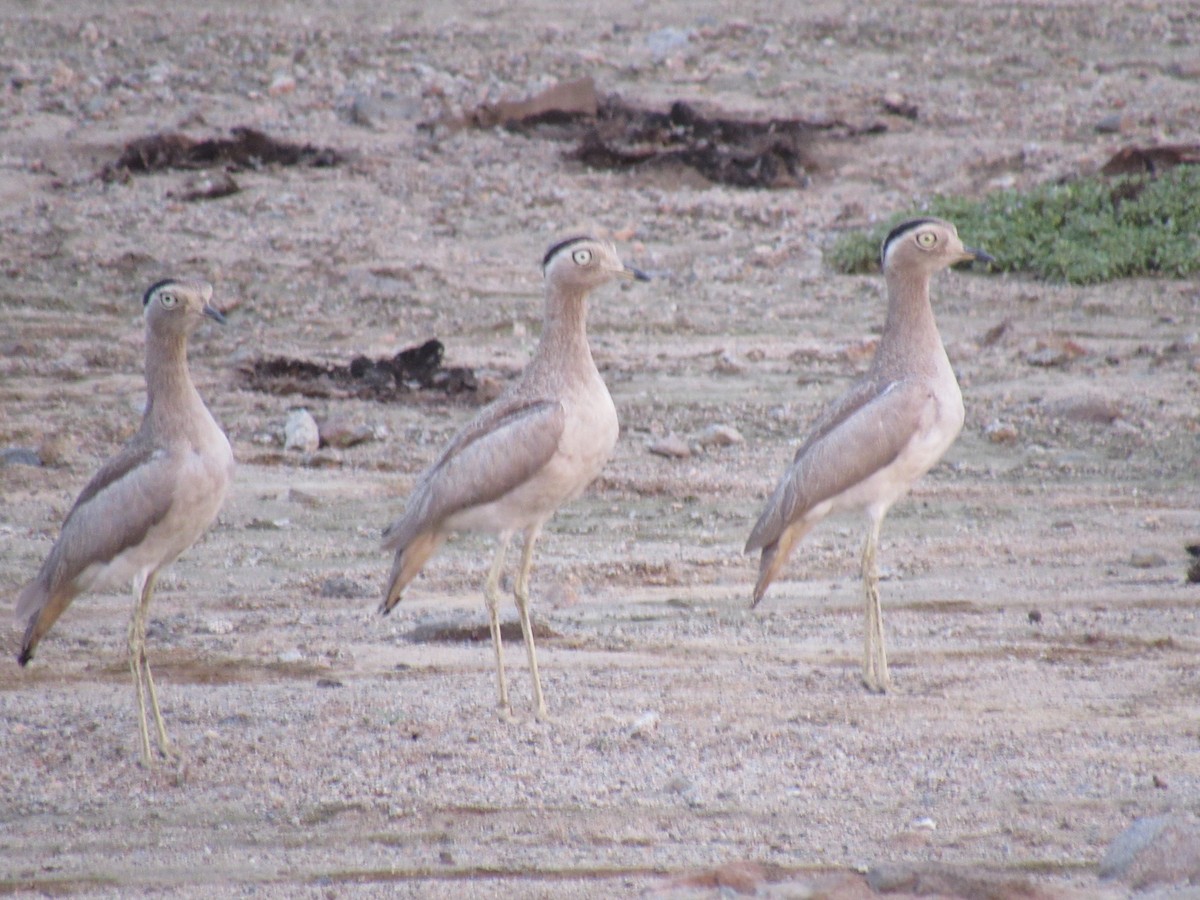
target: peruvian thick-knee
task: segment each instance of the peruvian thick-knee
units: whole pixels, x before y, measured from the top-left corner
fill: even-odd
[[[400,600],[402,592],[451,533],[461,530],[498,534],[498,547],[484,587],[496,660],[500,714],[510,715],[499,623],[500,581],[506,548],[515,532],[524,533],[524,545],[513,589],[533,683],[535,712],[539,719],[546,715],[529,614],[529,577],[534,547],[542,527],[559,506],[579,495],[595,479],[613,451],[619,430],[615,407],[593,360],[585,331],[589,292],[615,279],[647,280],[644,274],[621,263],[612,244],[587,237],[573,237],[551,247],[544,257],[545,303],[542,336],[534,356],[518,381],[461,430],[433,465],[419,477],[402,515],[385,530],[383,544],[396,555],[380,611],[387,614]]]
[[[212,288],[208,283],[167,279],[154,284],[144,293],[146,406],[140,428],[118,454],[107,461],[80,493],[38,575],[18,593],[16,616],[26,626],[18,661],[24,666],[30,662],[39,643],[76,596],[87,591],[131,585],[135,604],[128,637],[129,663],[137,694],[142,759],[151,762],[145,699],[149,698],[161,752],[171,752],[144,646],[148,609],[158,574],[196,541],[216,517],[232,478],[234,463],[229,442],[205,405],[191,380],[187,360],[187,339],[206,317],[224,323],[224,316],[211,304]]]
[[[839,510],[862,509],[870,520],[861,563],[867,621],[862,676],[869,689],[886,692],[890,684],[885,651],[875,555],[880,525],[890,506],[939,460],[959,434],[965,417],[961,394],[933,317],[929,291],[932,276],[949,265],[968,260],[992,261],[986,253],[963,246],[952,223],[930,218],[907,221],[892,230],[882,245],[881,257],[888,297],[887,318],[870,370],[816,420],[754,527],[746,545],[746,552],[761,551],[760,569],[751,604],[757,605],[797,544],[824,516]]]

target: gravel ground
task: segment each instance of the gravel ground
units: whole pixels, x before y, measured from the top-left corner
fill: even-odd
[[[162,579],[147,643],[179,762],[141,769],[124,641],[131,600],[122,592],[79,598],[25,669],[0,665],[0,890],[13,893],[314,896],[354,893],[432,897],[674,895],[873,896],[860,871],[887,865],[944,865],[992,879],[1012,896],[1125,896],[1132,888],[1095,879],[1105,845],[1138,815],[1200,812],[1200,627],[1185,545],[1200,542],[1197,466],[1200,296],[1196,281],[1133,280],[1084,288],[952,271],[935,282],[935,312],[965,394],[967,424],[956,446],[887,518],[879,557],[895,692],[873,697],[860,688],[859,519],[830,520],[810,535],[759,609],[747,609],[756,563],[739,549],[809,419],[864,369],[884,315],[880,277],[833,275],[821,259],[834,238],[941,191],[973,196],[1093,171],[1124,145],[1200,141],[1200,12],[1192,4],[924,3],[846,13],[839,4],[741,3],[734,18],[715,3],[477,4],[469,11],[392,4],[144,5],[61,1],[0,7],[0,264],[0,447],[36,449],[46,465],[0,464],[0,588],[10,597],[34,574],[82,484],[134,429],[142,399],[140,293],[165,273],[210,279],[230,323],[202,329],[192,344],[192,372],[239,456],[238,478],[216,527]],[[446,547],[387,620],[374,613],[389,563],[377,540],[420,472],[480,400],[423,393],[391,404],[249,391],[240,369],[273,354],[337,364],[440,338],[449,364],[474,368],[486,393],[521,369],[539,334],[541,252],[579,229],[607,234],[654,282],[599,291],[589,316],[593,348],[622,418],[623,439],[601,479],[547,527],[532,584],[550,723],[533,722],[523,654],[509,642],[516,724],[496,719],[491,648],[477,640],[489,542],[467,536]],[[765,191],[716,186],[677,168],[592,172],[562,157],[567,144],[443,121],[583,75],[627,101],[665,110],[677,98],[724,114],[843,122],[813,139],[818,167],[805,188]],[[97,176],[129,140],[167,129],[210,138],[242,125],[348,154],[340,167],[268,167],[233,174],[241,191],[218,200],[182,200],[207,174],[182,170],[106,181]],[[285,452],[282,426],[298,405],[377,436],[352,448]],[[737,429],[741,443],[701,446],[712,425]],[[691,449],[682,459],[649,452],[672,435]],[[916,119],[886,112],[885,102],[915,105]]]

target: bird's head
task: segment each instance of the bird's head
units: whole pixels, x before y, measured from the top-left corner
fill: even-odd
[[[149,287],[143,295],[144,316],[151,328],[190,334],[206,316],[224,325],[225,317],[211,302],[213,291],[212,285],[203,281],[190,281],[168,278],[157,282]]]
[[[897,267],[920,270],[928,275],[957,263],[969,260],[993,262],[993,258],[984,251],[964,246],[954,225],[947,221],[935,218],[919,218],[904,222],[894,228],[885,239],[881,248],[881,264],[885,273]]]
[[[559,242],[549,248],[543,260],[543,273],[548,284],[561,288],[587,291],[616,279],[648,281],[650,276],[622,263],[612,243],[587,236],[574,236]]]

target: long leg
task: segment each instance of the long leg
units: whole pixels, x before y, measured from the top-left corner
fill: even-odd
[[[489,623],[495,656],[497,671],[499,697],[498,701],[499,711],[502,718],[511,718],[511,712],[504,668],[503,651],[499,619],[500,588],[499,584],[507,549],[511,539],[511,532],[502,532],[498,538],[498,545],[485,587],[485,597],[489,615]]]
[[[869,690],[885,693],[891,685],[887,664],[876,561],[876,551],[882,516],[871,516],[869,528],[862,559],[862,574],[865,600],[866,628],[863,662],[863,680]]]
[[[536,719],[545,720],[548,716],[541,685],[529,612],[530,601],[529,594],[529,580],[534,547],[541,530],[541,525],[533,525],[527,532],[520,566],[515,585],[514,593],[533,682]]]

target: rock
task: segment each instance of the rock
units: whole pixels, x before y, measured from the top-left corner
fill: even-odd
[[[1004,423],[994,420],[984,427],[984,435],[991,443],[1009,445],[1017,443],[1019,439],[1019,433],[1016,427],[1009,423]]]
[[[276,96],[293,93],[296,89],[297,83],[295,78],[286,72],[278,72],[274,74],[268,89],[269,96]]]
[[[307,410],[302,408],[290,412],[284,427],[284,448],[290,450],[298,450],[305,453],[314,453],[320,445],[320,434],[316,421]]]
[[[227,635],[233,632],[235,628],[234,624],[231,620],[220,618],[211,618],[204,623],[203,628],[206,633],[213,635]]]
[[[629,736],[636,738],[646,738],[657,729],[660,720],[658,714],[652,711],[648,711],[639,716],[633,723],[629,731]]]
[[[0,450],[0,467],[4,467],[16,465],[25,465],[39,467],[43,465],[43,461],[36,450],[20,447],[11,447]]]
[[[1065,340],[1037,341],[1033,349],[1025,353],[1024,357],[1027,364],[1040,367],[1056,367],[1063,366],[1075,359],[1088,353],[1086,348],[1074,341],[1067,339]]]
[[[1200,880],[1200,819],[1192,815],[1170,813],[1162,815],[1137,819],[1111,842],[1097,871],[1102,880],[1119,880],[1136,890],[1156,885],[1195,883]]]
[[[739,374],[743,372],[744,366],[740,363],[727,351],[721,351],[717,358],[715,365],[715,369],[719,374],[734,375]]]
[[[1164,556],[1156,551],[1142,548],[1143,549],[1135,549],[1131,554],[1130,561],[1130,565],[1139,569],[1147,569],[1160,567],[1166,565],[1166,560]]]
[[[345,417],[335,416],[327,419],[319,424],[319,437],[321,446],[329,446],[337,448],[347,448],[371,440],[376,436],[374,430],[371,426],[363,424],[355,425]]]
[[[1096,395],[1069,396],[1044,402],[1044,410],[1050,417],[1085,423],[1110,425],[1122,416],[1122,411],[1118,402],[1113,399]]]
[[[1126,115],[1119,113],[1114,113],[1104,117],[1097,122],[1094,127],[1097,132],[1103,134],[1112,134],[1123,133],[1127,131],[1129,126],[1129,120]]]
[[[701,447],[725,447],[743,443],[744,438],[736,428],[727,425],[713,424],[703,429],[697,437],[697,441]]]
[[[319,587],[319,595],[324,598],[337,599],[360,599],[368,596],[369,592],[361,585],[352,579],[342,576],[332,576],[325,579]]]
[[[672,433],[651,443],[648,448],[651,453],[669,458],[687,458],[691,456],[691,450],[686,441]]]
[[[646,35],[645,42],[655,62],[661,62],[674,51],[680,50],[688,45],[691,34],[688,30],[675,27],[668,26]]]

